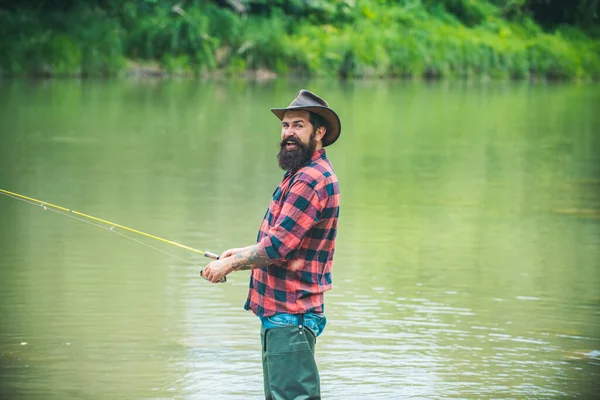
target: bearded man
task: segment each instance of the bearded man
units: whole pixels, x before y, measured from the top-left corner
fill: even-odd
[[[341,124],[338,116],[321,97],[302,89],[287,108],[270,109],[281,121],[281,144],[277,157],[280,167],[287,171],[276,190],[259,230],[258,243],[247,247],[230,249],[222,253],[221,258],[208,264],[201,274],[214,284],[233,271],[251,270],[248,298],[245,305],[245,310],[251,310],[260,318],[264,388],[266,399],[320,399],[320,377],[314,357],[316,338],[322,333],[326,323],[324,312],[324,292],[332,288],[331,274],[339,212],[339,191],[337,177],[323,149],[337,140],[341,131]]]

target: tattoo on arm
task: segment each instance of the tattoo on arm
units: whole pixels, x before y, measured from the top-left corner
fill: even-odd
[[[263,248],[261,248],[259,244],[249,247],[244,251],[233,256],[234,260],[232,265],[233,271],[249,270],[251,269],[263,267],[270,264],[270,260]]]

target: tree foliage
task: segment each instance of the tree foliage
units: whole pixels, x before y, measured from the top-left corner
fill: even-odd
[[[288,73],[346,77],[361,76],[443,77],[452,76],[482,76],[523,78],[533,76],[569,79],[600,76],[600,50],[596,36],[600,0],[232,0],[24,0],[17,2],[2,0],[0,4],[0,73],[7,75],[111,75],[123,70],[129,60],[159,64],[164,71],[176,74],[199,74],[214,70],[236,73],[264,68],[283,74]]]

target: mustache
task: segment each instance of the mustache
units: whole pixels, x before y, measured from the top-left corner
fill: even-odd
[[[290,136],[288,137],[283,139],[280,144],[280,148],[282,149],[286,146],[287,142],[292,142],[300,147],[302,147],[302,144],[298,138],[294,136]]]

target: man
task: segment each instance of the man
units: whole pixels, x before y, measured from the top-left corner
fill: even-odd
[[[316,337],[321,334],[326,324],[324,312],[323,293],[331,288],[331,272],[339,210],[339,190],[336,176],[323,148],[336,141],[341,131],[341,124],[338,116],[321,97],[302,89],[288,107],[270,110],[282,121],[280,150],[277,156],[280,167],[287,171],[276,190],[260,228],[257,244],[242,248],[229,249],[222,254],[220,259],[212,262],[203,270],[203,276],[214,284],[233,271],[252,270],[245,309],[253,311],[262,321],[261,337],[265,398],[270,399],[320,399],[320,379],[314,356]]]

